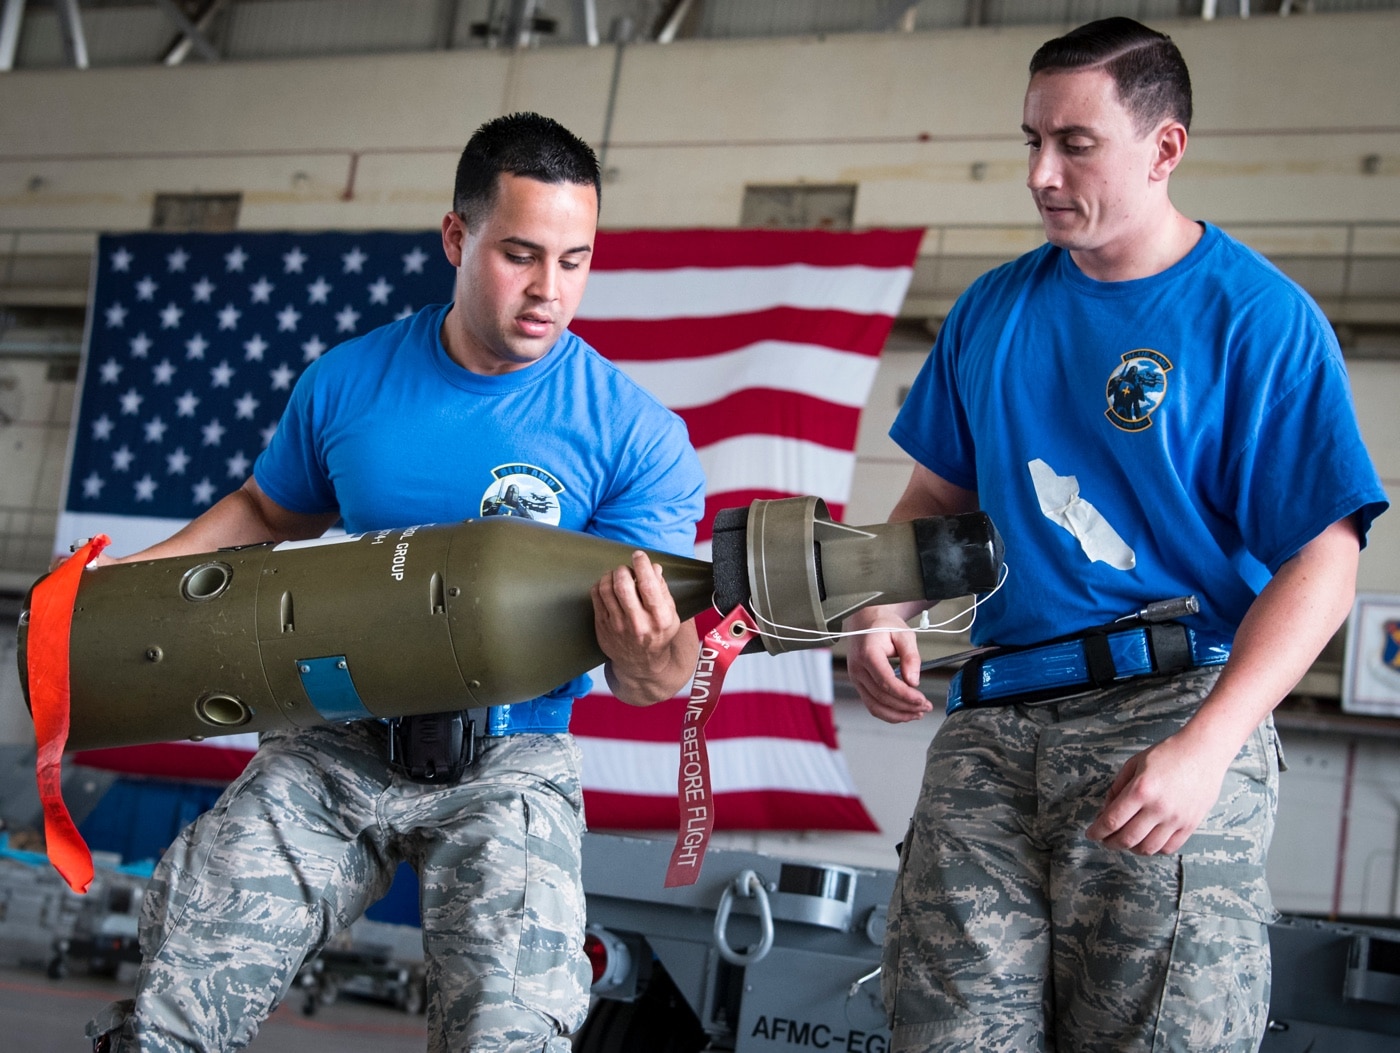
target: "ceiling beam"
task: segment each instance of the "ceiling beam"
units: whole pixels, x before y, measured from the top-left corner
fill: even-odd
[[[673,0],[668,10],[664,11],[656,35],[656,42],[666,44],[674,41],[686,19],[690,13],[693,5],[693,0]]]
[[[53,0],[54,6],[58,13],[69,58],[76,69],[89,69],[89,57],[80,14],[76,0]]]
[[[912,31],[914,23],[914,17],[918,4],[918,0],[891,0],[876,17],[874,27],[875,31]]]
[[[157,6],[179,29],[180,37],[161,60],[167,65],[177,65],[183,61],[191,47],[209,62],[217,62],[221,56],[204,35],[204,29],[211,21],[215,9],[221,6],[224,0],[211,0],[193,21],[174,0],[157,0]],[[178,57],[172,61],[171,57],[178,50]]]
[[[573,0],[573,23],[576,42],[592,47],[597,47],[600,43],[596,4],[595,0]]]
[[[18,44],[26,0],[6,0],[2,11],[0,11],[0,72],[7,72],[13,70],[18,48]]]

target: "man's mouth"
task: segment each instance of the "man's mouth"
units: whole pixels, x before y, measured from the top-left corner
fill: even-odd
[[[524,314],[517,316],[517,323],[526,334],[533,336],[544,336],[553,328],[553,321],[551,317],[534,314]]]

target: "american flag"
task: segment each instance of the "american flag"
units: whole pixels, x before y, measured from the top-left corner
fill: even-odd
[[[161,539],[241,483],[273,431],[295,379],[305,366],[336,343],[450,295],[453,281],[436,233],[111,234],[100,238],[78,415],[58,543],[105,531],[118,555]],[[572,328],[684,418],[707,475],[707,511],[698,533],[697,556],[708,558],[713,512],[763,498],[816,494],[839,520],[850,492],[857,425],[886,338],[908,285],[921,231],[814,232],[684,230],[598,233],[588,290]],[[722,702],[708,729],[719,829],[873,829],[836,743],[830,652],[815,650],[778,656],[747,655],[728,673]],[[573,728],[583,748],[586,803],[593,828],[673,829],[682,699],[641,710],[596,693],[575,706]],[[90,751],[78,760],[121,770],[188,778],[233,777],[251,754],[251,735],[203,743]]]

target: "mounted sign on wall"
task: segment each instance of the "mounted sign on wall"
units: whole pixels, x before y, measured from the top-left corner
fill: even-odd
[[[1400,717],[1400,594],[1358,593],[1349,622],[1342,695],[1342,709],[1347,712]]]

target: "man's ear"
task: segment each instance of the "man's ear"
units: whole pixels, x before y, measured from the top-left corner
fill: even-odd
[[[1151,169],[1151,178],[1155,180],[1165,180],[1182,160],[1186,149],[1188,134],[1184,124],[1175,120],[1169,120],[1159,127],[1155,134],[1157,152]]]
[[[466,232],[465,222],[454,212],[447,212],[442,221],[442,242],[445,255],[453,268],[459,267],[461,263]]]

